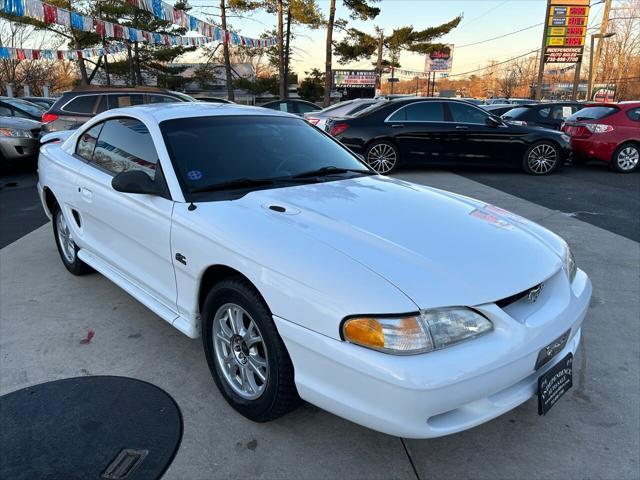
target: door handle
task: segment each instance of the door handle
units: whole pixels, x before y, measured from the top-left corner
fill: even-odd
[[[92,191],[84,187],[79,187],[78,190],[83,198],[85,200],[89,202],[93,201],[92,200]]]
[[[467,130],[468,128],[467,126],[457,125],[455,128],[458,130]]]
[[[392,128],[404,128],[404,125],[400,124],[394,124],[393,123]]]

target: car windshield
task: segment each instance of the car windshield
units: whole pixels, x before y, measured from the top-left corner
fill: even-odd
[[[567,121],[578,121],[582,119],[586,119],[595,120],[601,119],[618,111],[618,109],[614,107],[596,106],[594,107],[587,107],[580,110],[567,118]]]
[[[5,98],[4,102],[21,110],[27,113],[32,116],[36,117],[40,117],[45,110],[45,109],[38,105],[23,100],[12,98]]]
[[[334,176],[340,174],[371,174],[370,170],[346,149],[316,128],[301,119],[271,116],[243,115],[239,116],[220,116],[185,118],[164,121],[160,125],[167,148],[184,189],[189,192],[201,191],[216,186],[259,181],[270,180],[284,181],[302,177],[311,172],[319,172],[318,176]]]

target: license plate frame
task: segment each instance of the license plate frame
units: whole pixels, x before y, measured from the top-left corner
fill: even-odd
[[[544,416],[573,385],[573,354],[570,352],[556,364],[546,372],[538,377],[538,414]]]

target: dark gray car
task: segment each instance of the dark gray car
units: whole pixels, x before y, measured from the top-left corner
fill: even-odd
[[[149,87],[123,88],[115,87],[81,87],[72,91],[65,92],[43,116],[43,131],[47,132],[75,129],[97,114],[110,109],[131,106],[154,103],[193,102],[197,100],[185,94],[164,89]]]
[[[28,162],[35,164],[39,148],[39,137],[41,129],[41,123],[36,121],[24,118],[8,117],[0,117],[0,167],[16,164],[16,165]]]

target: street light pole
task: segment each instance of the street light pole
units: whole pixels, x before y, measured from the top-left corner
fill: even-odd
[[[591,35],[590,48],[590,55],[589,72],[587,92],[587,101],[591,101],[593,86],[593,79],[594,73],[596,69],[596,65],[594,65],[594,43],[596,38],[601,39],[601,44],[604,39],[609,38],[615,35],[615,32],[607,32],[609,33],[593,34]]]

